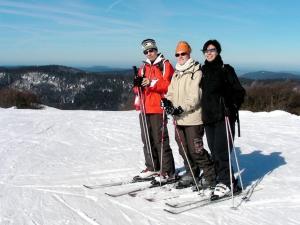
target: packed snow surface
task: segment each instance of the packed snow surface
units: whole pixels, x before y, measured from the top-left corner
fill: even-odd
[[[134,111],[120,112],[88,111],[63,111],[47,107],[45,110],[32,110],[0,109],[0,225],[56,225],[60,224],[81,225],[109,225],[113,224],[160,225],[218,224],[222,225],[257,224],[265,225],[300,224],[300,117],[281,111],[254,113],[246,111],[240,111],[241,129],[242,137],[236,139],[236,148],[242,172],[243,182],[245,188],[255,184],[255,188],[249,200],[244,202],[235,201],[236,210],[231,209],[232,204],[231,200],[195,209],[176,215],[164,211],[166,198],[174,196],[179,199],[178,195],[193,194],[189,188],[182,190],[174,190],[171,185],[138,192],[134,198],[128,195],[114,198],[106,195],[105,192],[113,192],[136,185],[146,185],[142,183],[89,190],[83,184],[93,185],[127,180],[138,174],[144,167],[144,163],[138,118],[138,113]],[[174,140],[174,128],[170,118],[168,127],[177,169],[182,169],[183,163]],[[148,196],[155,198],[154,203],[144,199]]]

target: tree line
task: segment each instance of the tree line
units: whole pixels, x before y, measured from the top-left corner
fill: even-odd
[[[42,68],[44,73],[50,73],[55,75],[57,79],[62,79],[64,87],[58,89],[49,83],[45,83],[32,87],[28,91],[11,84],[6,85],[8,79],[5,76],[0,82],[0,106],[5,108],[15,106],[18,108],[40,108],[41,103],[42,104],[62,109],[110,110],[132,110],[134,97],[132,90],[132,82],[133,76],[130,70],[124,71],[100,73],[97,74],[93,73],[70,72],[67,68],[60,68],[47,67]],[[246,94],[245,101],[241,109],[255,112],[264,111],[283,110],[300,116],[300,80],[285,80],[281,79],[275,80],[255,80],[240,78],[242,84],[246,90]],[[71,103],[68,99],[70,95],[68,87],[68,84],[78,84],[79,80],[85,78],[91,83],[73,96]],[[17,83],[24,71],[22,72],[15,70],[10,75],[10,82]],[[32,68],[26,69],[25,73],[32,70]]]
[[[255,112],[264,111],[283,110],[289,112],[293,114],[300,115],[300,81],[284,80],[286,81],[279,80],[275,80],[271,81],[270,80],[266,81],[254,81],[249,85],[244,86],[247,94],[245,100],[244,104],[242,105],[242,109],[251,111]]]

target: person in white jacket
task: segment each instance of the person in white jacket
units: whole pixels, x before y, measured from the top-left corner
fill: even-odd
[[[201,94],[200,83],[202,75],[200,64],[191,58],[191,47],[186,41],[180,41],[177,45],[175,54],[177,61],[174,74],[165,97],[162,101],[162,105],[167,113],[168,114],[173,115],[175,122],[175,138],[179,148],[179,152],[183,158],[186,171],[185,175],[181,177],[176,187],[181,188],[192,186],[194,183],[193,174],[196,179],[199,178],[201,168],[203,171],[203,175],[205,182],[199,184],[203,184],[202,188],[212,187],[213,188],[215,184],[215,176],[214,165],[208,152],[204,149],[203,142],[204,129],[201,114],[201,104],[200,106]]]

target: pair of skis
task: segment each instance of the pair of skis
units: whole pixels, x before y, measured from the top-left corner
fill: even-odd
[[[168,208],[163,210],[172,214],[178,214],[194,209],[226,201],[232,199],[232,197],[230,196],[225,196],[216,200],[211,200],[210,197],[202,197],[190,199],[186,199],[181,201],[171,202],[166,202],[165,204],[170,207]],[[253,189],[257,186],[253,185],[247,189],[247,190],[234,193],[234,195],[235,199],[239,199],[240,203],[240,204],[244,201],[249,201],[250,198],[253,192],[256,191],[261,190],[261,188],[259,189]],[[238,207],[233,207],[231,208],[235,209]]]
[[[107,187],[120,186],[128,184],[138,183],[143,182],[152,181],[153,179],[153,177],[141,179],[137,178],[139,177],[135,177],[131,180],[115,181],[110,182],[101,184],[91,185],[83,185],[85,188],[92,189],[106,188]]]
[[[172,214],[178,214],[194,209],[221,202],[231,199],[231,196],[227,196],[216,200],[210,200],[210,197],[207,197],[201,198],[197,200],[189,200],[181,202],[173,203],[168,203],[168,202],[165,204],[171,208],[167,208],[169,209],[164,208],[164,211],[168,212]],[[234,196],[236,197],[242,194],[240,193],[239,193]]]
[[[106,195],[113,197],[117,197],[129,194],[129,195],[133,197],[136,196],[137,192],[143,191],[144,190],[162,186],[169,184],[175,183],[176,181],[175,179],[165,183],[154,182],[154,178],[152,177],[153,178],[142,179],[138,179],[136,178],[132,180],[128,181],[111,182],[103,184],[95,185],[82,185],[86,188],[91,189],[96,189],[109,187],[120,186],[126,185],[126,187],[121,190],[111,191],[105,192]],[[133,186],[129,184],[136,184],[134,183],[139,183],[139,185],[137,186]]]
[[[198,194],[195,196],[190,196],[191,192],[186,194],[191,198],[184,198],[184,194],[177,193],[177,195],[169,196],[165,198],[159,198],[159,200],[166,200],[173,199],[177,198],[177,201],[169,202],[165,203],[168,208],[164,208],[164,212],[165,211],[172,214],[178,214],[194,209],[229,200],[233,197],[229,196],[226,196],[219,199],[213,201],[207,196],[202,196]],[[129,195],[135,197],[137,193],[151,188],[160,187],[160,183],[152,184],[148,180],[140,180],[138,181],[134,180],[129,181],[113,182],[104,184],[96,185],[85,185],[83,186],[90,189],[94,189],[108,187],[119,186],[127,184],[139,183],[139,186],[127,186],[121,190],[119,190],[112,192],[106,192],[105,194],[112,197],[119,197],[125,195]],[[257,185],[252,185],[243,192],[238,192],[234,194],[236,198],[242,201],[248,201],[253,192],[258,190],[254,189]],[[158,199],[154,198],[144,198],[150,202],[154,202]],[[147,181],[143,186],[141,183]]]

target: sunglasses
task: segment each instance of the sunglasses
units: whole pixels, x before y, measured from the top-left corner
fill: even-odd
[[[182,53],[176,53],[175,55],[176,57],[188,55],[186,54],[188,53],[184,52]]]
[[[209,49],[203,50],[204,55],[205,54],[210,53],[214,53],[218,50],[215,48],[211,48],[213,49]]]
[[[143,51],[144,55],[148,55],[146,54],[151,53],[155,51],[155,49],[151,49]]]

